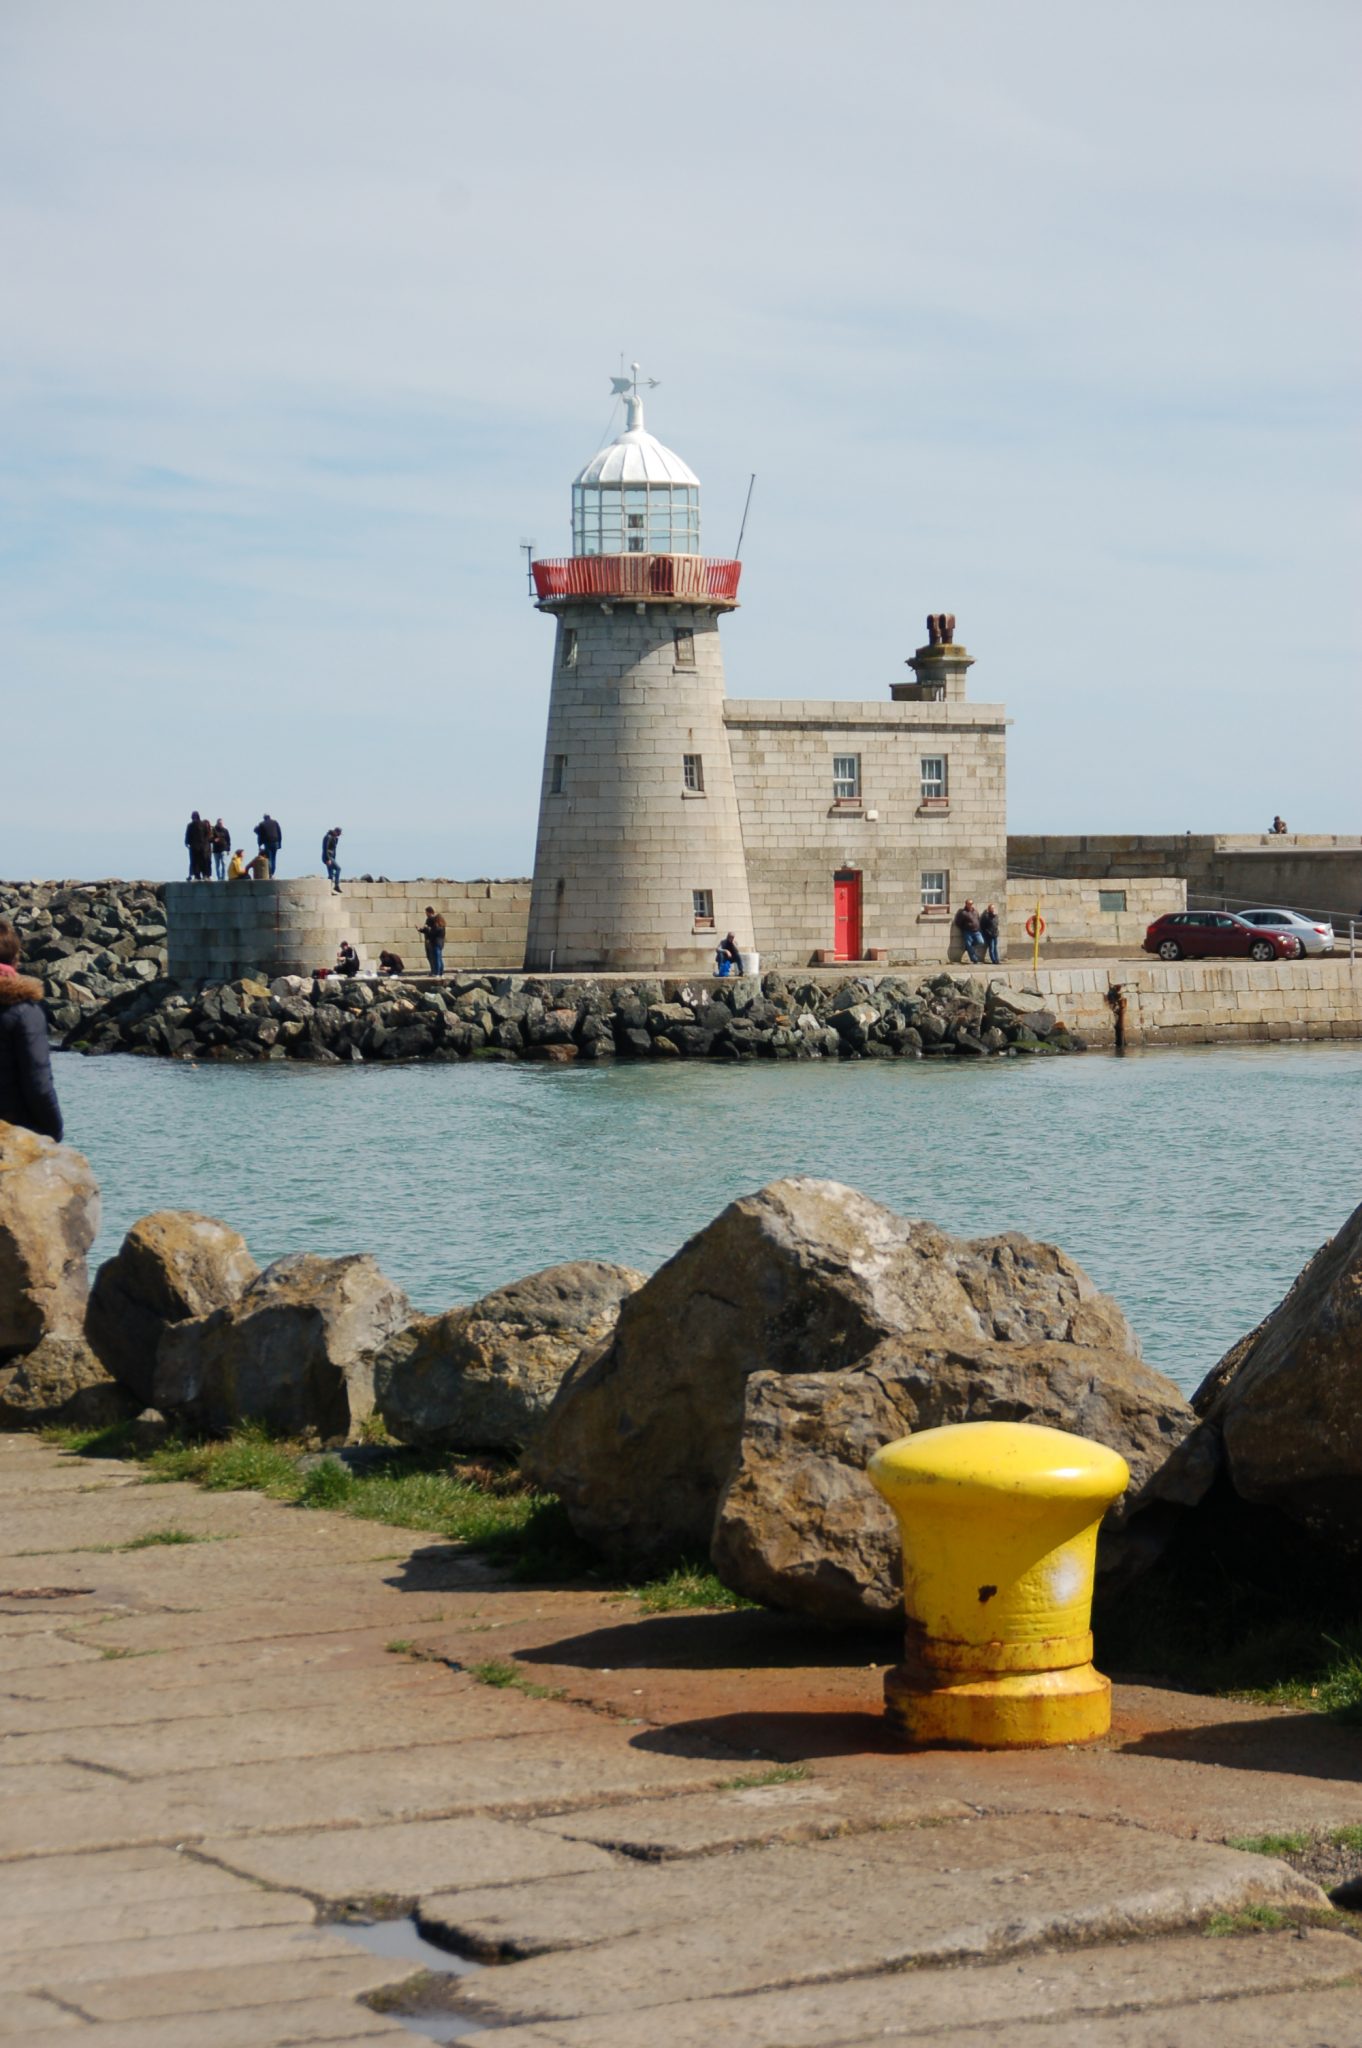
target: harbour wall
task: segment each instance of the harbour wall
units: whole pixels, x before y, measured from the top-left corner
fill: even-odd
[[[1356,1040],[1362,1037],[1362,959],[1346,956],[1261,964],[1244,961],[1115,961],[1098,966],[995,970],[995,978],[1049,997],[1057,1015],[1092,1046],[1144,1047],[1300,1040]]]
[[[376,965],[380,951],[393,951],[412,967],[425,966],[419,930],[428,903],[446,918],[446,971],[518,967],[523,958],[530,897],[530,880],[346,880],[338,896],[322,878],[305,878],[206,884],[174,883],[165,885],[169,977],[183,984],[228,982],[254,970],[268,976],[309,973],[319,966],[331,967],[343,939],[353,943],[366,966]]]
[[[303,974],[333,963],[342,939],[355,945],[365,966],[375,965],[381,950],[396,952],[408,966],[419,967],[424,957],[418,929],[431,902],[447,922],[446,970],[519,970],[526,955],[530,899],[529,880],[346,881],[339,896],[319,877],[256,882],[164,885],[168,925],[168,974],[183,984],[230,981],[253,969],[266,975]],[[1181,881],[1127,879],[1114,886],[1069,877],[1019,884],[1005,910],[1005,950],[1014,957],[1031,954],[1025,923],[1040,894],[1046,927],[1040,954],[1049,959],[1138,950],[1149,922],[1160,914],[1187,907]],[[960,957],[960,943],[947,913],[931,932],[931,951],[922,950],[921,933],[903,951],[886,945],[880,963],[927,966]],[[788,972],[807,965],[807,947],[771,945],[759,920],[759,942],[764,962]],[[867,925],[867,941],[887,936]]]
[[[1362,839],[1355,835],[1191,834],[1164,835],[1008,835],[1009,889],[1023,892],[1027,877],[1070,877],[1101,881],[1183,878],[1190,907],[1246,907],[1256,904],[1280,905],[1331,917],[1338,926],[1362,914]]]

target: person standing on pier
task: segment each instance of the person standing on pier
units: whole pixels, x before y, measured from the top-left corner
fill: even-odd
[[[225,879],[226,862],[231,849],[231,834],[220,816],[211,830],[211,847],[216,878],[219,882]]]
[[[433,976],[444,976],[444,948],[446,933],[446,920],[431,906],[426,906],[424,923],[419,929],[425,948],[429,971]]]
[[[282,845],[282,831],[278,822],[266,811],[255,829],[258,846],[267,859],[269,877],[273,877],[276,871],[278,855]]]
[[[995,905],[990,901],[980,915],[980,934],[988,961],[995,965],[1000,964],[999,947],[999,919]]]
[[[982,936],[980,915],[972,899],[967,898],[955,915],[953,922],[960,935],[965,957],[970,964],[979,964],[984,957],[984,941]]]
[[[322,858],[325,870],[332,884],[333,893],[341,893],[340,877],[341,873],[338,861],[338,843],[343,831],[339,826],[330,828],[325,834],[322,843]]]

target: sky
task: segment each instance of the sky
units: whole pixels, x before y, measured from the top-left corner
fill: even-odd
[[[730,555],[753,473],[741,609],[723,624],[730,695],[884,699],[935,610],[955,612],[975,698],[1009,708],[1009,827],[1018,832],[1262,830],[1362,832],[1356,595],[1361,11],[1352,0],[1029,0],[722,0],[652,10],[528,0],[4,0],[0,36],[0,876],[179,875],[189,808],[224,815],[240,843],[264,808],[284,824],[284,872],[316,872],[323,828],[339,821],[350,872],[466,877],[530,872],[553,627],[527,600],[521,542],[569,553],[570,479],[611,431],[609,380],[625,357],[656,378],[647,424],[700,473],[705,552]]]

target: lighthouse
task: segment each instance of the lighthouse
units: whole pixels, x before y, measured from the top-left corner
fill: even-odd
[[[556,624],[525,967],[529,970],[635,970],[686,974],[711,971],[716,941],[731,930],[745,953],[754,942],[742,833],[725,714],[725,683],[718,623],[737,603],[740,563],[701,554],[700,482],[685,462],[646,430],[637,363],[630,377],[614,380],[627,414],[624,431],[592,458],[572,485],[572,555],[532,561],[535,602]]]

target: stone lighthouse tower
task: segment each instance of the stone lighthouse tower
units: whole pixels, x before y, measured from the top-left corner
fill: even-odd
[[[724,710],[725,689],[718,620],[736,607],[740,564],[701,555],[699,481],[686,464],[645,430],[636,364],[631,379],[616,380],[626,404],[626,430],[588,463],[572,486],[572,557],[532,562],[537,606],[557,622],[526,958],[526,969],[710,971],[717,938],[731,930],[744,952],[754,943],[747,876]]]

